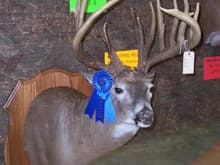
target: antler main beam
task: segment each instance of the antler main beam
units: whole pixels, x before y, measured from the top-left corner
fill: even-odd
[[[85,55],[85,54],[82,50],[82,42],[85,36],[94,24],[97,19],[107,10],[122,0],[111,0],[107,2],[107,4],[102,7],[97,11],[94,13],[83,23],[84,19],[84,15],[85,9],[87,5],[87,0],[77,0],[77,5],[75,13],[75,21],[77,33],[76,33],[74,39],[73,37],[72,45],[76,55],[76,58],[82,63],[91,68],[97,69],[101,68],[105,68],[106,66],[101,62],[96,61],[90,56]]]

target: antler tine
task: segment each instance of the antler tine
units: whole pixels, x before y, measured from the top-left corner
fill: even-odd
[[[191,49],[197,46],[199,43],[201,39],[201,30],[197,20],[193,19],[189,13],[188,14],[180,11],[177,9],[165,9],[160,7],[161,10],[167,14],[172,16],[182,21],[183,21],[191,28],[193,36],[189,39],[188,44],[189,49]],[[162,52],[154,54],[148,60],[146,63],[145,70],[145,72],[148,72],[151,67],[159,63],[174,57],[183,52],[180,52],[180,50],[181,49],[183,45],[180,45],[180,43],[178,43],[174,45],[170,45],[167,49],[162,51]],[[198,16],[199,5],[197,3],[197,8],[196,10]]]
[[[185,35],[186,27],[187,26],[185,22],[182,21],[180,24],[178,33],[177,40],[179,44],[183,44],[185,39]],[[188,0],[184,0],[184,13],[188,14],[189,12],[189,4]]]
[[[77,3],[76,8],[74,13],[75,17],[75,25],[76,31],[78,31],[82,24],[83,24],[86,6],[87,4],[87,0],[77,0]]]
[[[199,16],[200,8],[200,3],[197,2],[196,7],[195,13],[194,14],[194,18],[193,16],[194,20],[196,20],[197,21]]]
[[[197,21],[197,19],[192,18],[190,14],[187,14],[178,10],[172,9],[165,9],[161,8],[162,11],[172,16],[176,17],[181,20],[185,22],[191,29],[193,34],[192,38],[188,41],[188,45],[190,49],[195,48],[193,47],[197,46],[201,39],[201,30],[199,25]],[[197,3],[197,5],[196,12],[198,16],[199,12],[198,14],[199,11],[199,3]],[[197,15],[196,17],[198,17]]]
[[[134,20],[135,20],[136,23],[138,28],[139,37],[140,43],[139,41],[138,52],[139,56],[138,61],[138,68],[142,68],[143,67],[144,51],[145,40],[144,35],[143,28],[140,21],[140,17],[136,15],[136,13],[133,8],[131,8],[131,12]]]
[[[80,28],[82,26],[84,19],[86,7],[87,5],[87,1],[89,0],[83,0],[81,6],[80,14],[79,27],[78,28]],[[80,1],[81,0],[77,0],[79,1]],[[79,3],[81,2],[77,2]],[[79,29],[77,29],[77,30],[78,30]]]
[[[143,28],[140,21],[140,17],[136,17],[139,31],[140,42],[139,51],[139,56],[138,67],[141,68],[141,65],[144,58],[144,44],[145,46],[144,41],[145,43],[144,39],[144,35]]]
[[[141,70],[144,70],[145,64],[147,57],[148,56],[152,46],[153,41],[154,41],[156,29],[156,17],[154,9],[151,0],[149,3],[151,11],[151,16],[152,16],[151,20],[152,22],[149,35],[145,42],[144,32],[143,27],[141,23],[140,18],[139,16],[136,16],[136,13],[133,8],[131,8],[131,12],[134,19],[137,25],[139,34],[139,40],[140,40],[138,48],[139,52],[138,68]]]
[[[160,8],[161,4],[160,6],[160,0],[157,0],[157,12],[158,24],[159,40],[160,51],[164,50],[165,48],[164,31],[165,33],[165,25],[163,21],[163,16],[161,11]]]
[[[150,31],[149,35],[150,34],[147,39],[146,42],[145,53],[145,57],[144,62],[146,61],[148,56],[149,56],[150,51],[152,47],[153,42],[155,38],[156,28],[156,16],[154,8],[152,3],[151,1],[149,2],[151,13],[151,22],[152,20],[151,25]]]
[[[170,45],[175,45],[176,43],[176,37],[178,25],[179,24],[179,20],[176,18],[174,18],[174,19],[171,32],[170,35]],[[178,7],[177,0],[173,0],[174,8],[174,9],[178,10]]]
[[[193,17],[195,21],[197,21],[199,16],[200,6],[200,5],[198,2],[196,5],[196,9],[194,14],[193,12],[194,16]],[[190,34],[187,36],[192,37],[192,30],[190,29],[188,34]]]
[[[105,23],[103,27],[104,37],[104,43],[105,43],[108,50],[111,61],[110,65],[107,67],[109,67],[109,71],[110,70],[114,73],[116,73],[124,69],[124,68],[115,52],[115,51],[112,46],[107,32],[107,23]]]
[[[76,58],[82,63],[86,65],[91,68],[96,69],[105,68],[105,66],[102,62],[94,61],[94,59],[89,56],[86,56],[82,51],[82,41],[87,33],[94,23],[99,17],[101,15],[108,9],[115,5],[117,3],[121,1],[122,0],[112,0],[107,2],[107,4],[102,7],[97,11],[94,13],[83,23],[84,17],[84,12],[86,7],[87,1],[88,0],[83,0],[80,4],[81,0],[78,0],[77,3],[78,3],[77,8],[75,13],[77,32],[74,37],[72,42],[73,48],[76,54]]]
[[[82,1],[78,0],[77,1],[77,3],[74,14],[75,18],[75,27],[77,31],[78,29],[78,28],[80,16],[79,16],[81,8],[81,3],[80,2]]]

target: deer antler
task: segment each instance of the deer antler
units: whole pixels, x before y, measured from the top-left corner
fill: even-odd
[[[108,1],[108,3],[102,7],[97,11],[94,13],[84,22],[84,14],[87,4],[87,0],[77,0],[77,6],[75,12],[75,22],[77,33],[76,33],[74,38],[73,39],[73,48],[75,52],[76,56],[77,59],[82,63],[89,67],[94,69],[98,69],[102,68],[103,69],[107,67],[101,62],[96,61],[90,56],[86,56],[82,49],[82,42],[85,36],[94,23],[105,11],[113,6],[117,3],[121,1],[122,0],[112,0]]]
[[[182,50],[183,44],[184,43],[180,43],[185,40],[185,36],[186,27],[184,26],[188,25],[190,28],[192,32],[192,36],[188,41],[188,47],[191,49],[198,45],[201,39],[201,30],[199,25],[197,21],[199,12],[199,3],[197,3],[196,11],[194,17],[195,18],[192,18],[190,13],[188,13],[188,0],[184,0],[185,8],[185,12],[183,12],[179,11],[177,5],[176,0],[174,0],[174,9],[165,9],[160,7],[161,10],[166,13],[186,23],[186,25],[184,24],[180,24],[179,31],[177,38],[178,39],[174,45],[174,42],[170,42],[173,43],[167,48],[166,48],[159,53],[156,53],[151,56],[150,57],[146,62],[145,71],[148,72],[151,67],[159,63],[174,57],[181,53],[182,53],[183,48]],[[175,20],[174,21],[173,29],[171,33],[174,38],[175,35],[177,26],[175,25],[177,24]],[[161,24],[158,25],[161,26]]]
[[[115,51],[112,47],[107,31],[107,23],[105,23],[103,27],[104,37],[104,39],[103,39],[105,43],[108,50],[111,61],[111,64],[107,67],[112,73],[117,75],[120,71],[125,69],[127,67],[123,66],[115,52]]]
[[[149,35],[147,39],[145,39],[142,25],[141,24],[140,19],[136,14],[133,8],[131,8],[132,15],[134,18],[138,28],[139,36],[139,41],[140,39],[139,45],[139,49],[138,47],[139,52],[139,56],[138,67],[140,70],[144,70],[143,68],[145,67],[148,56],[150,51],[152,47],[152,43],[153,43],[156,30],[156,16],[154,8],[151,1],[149,2],[151,13],[151,21],[152,21]]]
[[[155,12],[151,2],[149,2],[152,15],[152,23],[150,33],[147,41],[146,39],[146,44],[143,44],[144,37],[140,35],[140,45],[139,52],[140,59],[145,59],[140,61],[138,68],[145,71],[147,73],[151,67],[166,60],[170,59],[182,53],[183,47],[183,43],[185,39],[186,27],[188,25],[190,29],[190,33],[191,37],[188,41],[188,47],[191,49],[198,45],[201,39],[201,30],[199,25],[197,21],[199,13],[199,2],[197,5],[195,13],[193,18],[191,17],[192,13],[189,13],[189,7],[188,0],[184,0],[184,5],[185,7],[184,12],[179,11],[178,6],[176,0],[174,0],[174,9],[165,9],[160,7],[160,0],[157,0],[157,17],[159,40],[159,44],[160,52],[152,54],[151,51],[152,45],[155,37],[156,23]],[[170,35],[170,42],[168,47],[166,47],[164,36],[165,26],[163,22],[163,18],[161,10],[165,13],[174,17],[174,21]],[[141,24],[138,28],[140,33],[138,34],[143,35]],[[136,18],[137,22],[139,21],[137,16]],[[180,26],[178,30],[178,25]]]

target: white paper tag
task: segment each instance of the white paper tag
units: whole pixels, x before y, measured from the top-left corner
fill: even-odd
[[[185,51],[183,55],[183,74],[194,74],[194,69],[195,59],[195,55],[194,51]]]

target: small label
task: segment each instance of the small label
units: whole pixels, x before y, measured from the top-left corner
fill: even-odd
[[[203,77],[205,81],[206,80],[216,79],[220,78],[220,56],[212,56],[210,57],[205,57],[203,60],[203,69],[204,73]]]
[[[118,57],[122,63],[122,64],[127,66],[133,69],[137,67],[138,63],[138,50],[136,49],[134,50],[130,50],[116,51],[116,53]],[[110,64],[110,59],[108,53],[109,52],[105,52],[104,57],[105,64],[108,64],[106,65]]]
[[[96,12],[96,11],[107,3],[107,0],[88,0],[87,4],[86,13],[92,13]],[[74,13],[76,7],[77,1],[78,0],[69,0],[69,5],[70,13]]]
[[[194,70],[195,58],[195,53],[192,51],[186,51],[185,53],[184,51],[183,58],[183,74],[194,74]]]

